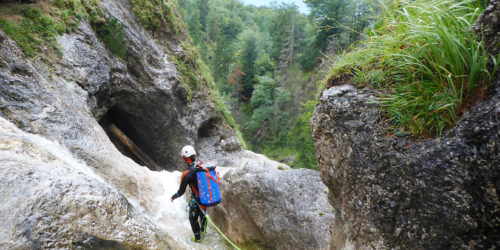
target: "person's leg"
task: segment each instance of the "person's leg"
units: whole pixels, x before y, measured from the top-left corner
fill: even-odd
[[[200,230],[200,226],[198,222],[198,218],[200,214],[199,212],[199,208],[194,204],[194,206],[192,205],[190,205],[189,216],[189,218],[192,230],[195,236],[195,240],[198,241],[202,240],[201,239]]]
[[[200,217],[201,233],[205,233],[206,231],[207,222],[206,215],[206,209],[202,211],[201,212]]]

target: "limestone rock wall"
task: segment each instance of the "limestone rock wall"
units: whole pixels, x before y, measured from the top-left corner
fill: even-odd
[[[490,53],[495,55],[499,54],[500,50],[500,1],[496,0],[489,0],[487,8],[484,11],[479,18],[474,27],[474,29],[479,39],[484,39],[485,44],[487,49]]]
[[[500,167],[500,75],[498,74],[491,87],[488,99],[477,104],[464,114],[456,126],[440,138],[421,140],[386,134],[387,125],[381,118],[380,107],[371,101],[378,94],[369,88],[359,89],[349,84],[350,78],[340,79],[322,93],[311,122],[321,177],[330,190],[329,199],[335,210],[336,220],[332,245],[336,249],[488,249],[500,247]],[[478,25],[485,28],[486,42],[492,52],[496,51],[494,44],[498,43],[498,1],[490,1],[490,5],[483,14]]]

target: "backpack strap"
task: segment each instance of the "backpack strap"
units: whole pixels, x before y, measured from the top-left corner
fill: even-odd
[[[181,179],[181,183],[182,182],[184,178],[187,174],[188,173],[190,173],[188,172],[194,169],[187,169],[189,170],[185,170],[182,175]],[[190,188],[196,195],[197,196],[199,195],[198,190],[194,187],[190,185],[192,184],[189,184]]]
[[[185,176],[189,171],[189,169],[187,170],[185,170],[182,175],[181,179],[181,183],[182,182]]]

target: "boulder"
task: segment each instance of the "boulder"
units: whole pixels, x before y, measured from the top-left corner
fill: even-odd
[[[474,29],[479,39],[483,39],[488,52],[494,55],[498,55],[500,51],[500,2],[496,0],[490,0],[486,8],[480,16],[474,26]]]
[[[344,77],[331,82],[329,88],[323,92],[311,121],[319,168],[323,182],[330,188],[329,199],[335,210],[336,220],[332,244],[334,248],[383,249],[492,249],[500,247],[500,213],[500,104],[500,74],[497,75],[489,89],[488,99],[477,104],[464,113],[458,123],[441,138],[417,140],[408,137],[386,134],[389,125],[381,116],[379,106],[372,101],[379,94],[368,88],[360,89],[350,85],[351,78]],[[497,57],[500,40],[500,11],[499,1],[491,0],[475,25],[475,29],[479,39],[483,38],[488,51]]]
[[[358,89],[350,85],[333,86],[323,92],[311,121],[321,179],[329,188],[329,199],[335,209],[337,223],[333,234],[339,238],[333,244],[338,248],[392,249],[491,248],[499,247],[500,223],[498,211],[500,207],[500,78],[494,82],[494,91],[488,100],[478,104],[465,113],[456,126],[441,138],[417,140],[395,135],[387,135],[385,131],[388,126],[380,116],[380,107],[372,101],[376,95],[375,91],[368,89]]]
[[[248,244],[253,247],[259,246],[264,248],[283,249],[329,249],[334,220],[333,210],[327,199],[327,187],[322,183],[317,171],[303,169],[291,170],[276,162],[268,160],[262,161],[249,160],[238,168],[231,168],[223,172],[222,185],[223,202],[211,212],[217,225],[232,239],[240,243]]]

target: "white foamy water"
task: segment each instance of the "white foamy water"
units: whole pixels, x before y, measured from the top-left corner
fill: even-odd
[[[123,232],[105,232],[118,240],[123,241],[127,236],[127,227],[132,228],[148,219],[158,228],[169,236],[174,241],[169,243],[177,249],[229,249],[222,238],[209,226],[208,233],[204,236],[202,244],[188,242],[193,235],[190,225],[186,208],[188,204],[188,191],[172,203],[169,198],[179,189],[181,173],[177,171],[154,172],[136,164],[131,164],[138,169],[134,174],[144,176],[134,176],[135,179],[161,184],[146,190],[138,190],[148,198],[134,197],[129,197],[117,187],[109,183],[92,168],[87,165],[81,160],[76,158],[64,147],[54,142],[37,135],[26,133],[18,129],[11,123],[0,117],[0,171],[5,179],[0,184],[0,194],[4,194],[0,210],[5,213],[0,218],[11,223],[0,230],[0,245],[7,240],[13,242],[11,246],[17,245],[22,248],[24,239],[12,240],[13,235],[12,231],[16,228],[16,216],[23,216],[23,214],[14,215],[15,211],[8,211],[16,208],[15,204],[19,203],[23,210],[33,209],[24,214],[38,214],[40,208],[26,206],[21,199],[16,200],[16,195],[7,195],[6,191],[12,190],[12,185],[19,185],[20,195],[41,195],[34,200],[43,199],[50,196],[54,185],[62,186],[63,194],[70,198],[67,205],[62,206],[71,209],[75,207],[74,203],[81,202],[85,206],[89,200],[108,205],[120,200],[123,194],[134,209],[131,213],[118,216],[118,220],[125,216],[140,214],[137,220],[125,220],[126,222],[133,221],[128,225],[121,225]],[[85,212],[80,211],[80,204],[76,205],[75,211],[67,211],[68,219],[75,214],[81,213],[82,218],[86,218]],[[23,179],[24,174],[33,174],[38,182],[33,185]],[[111,213],[121,213],[120,206],[110,208]],[[91,230],[107,230],[106,225],[97,226]],[[51,222],[57,228],[57,223],[63,223],[65,219]],[[107,223],[108,218],[102,218],[102,223]],[[131,234],[142,234],[130,229]],[[115,196],[98,196],[109,193]],[[85,220],[80,226],[87,225]],[[142,232],[148,235],[153,232]],[[131,165],[128,161],[125,165]],[[61,205],[59,202],[53,205]],[[8,198],[13,200],[3,200]]]
[[[156,202],[159,204],[159,209],[155,210],[154,218],[157,223],[164,230],[171,233],[175,239],[182,242],[187,240],[194,236],[191,229],[188,216],[188,211],[189,195],[188,188],[182,197],[176,199],[172,203],[169,198],[178,190],[182,173],[178,171],[168,172],[170,171],[164,171],[158,172],[150,171],[153,176],[163,183],[163,191],[161,195],[157,196]],[[202,237],[202,244],[190,243],[188,247],[193,247],[199,249],[203,248],[214,249],[232,249],[227,246],[222,238],[217,233],[215,229],[208,225],[207,233]]]

